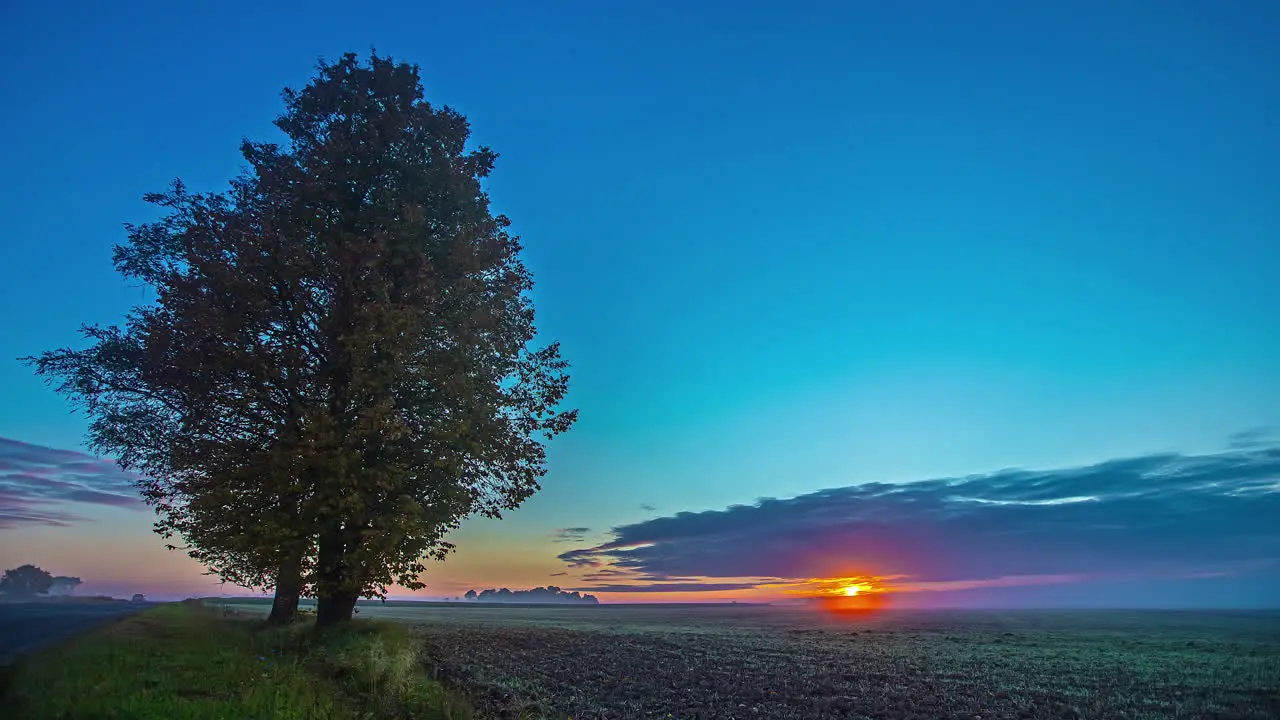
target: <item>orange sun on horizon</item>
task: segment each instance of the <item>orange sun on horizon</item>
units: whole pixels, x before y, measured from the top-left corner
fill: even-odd
[[[829,578],[815,581],[816,597],[820,607],[828,611],[843,615],[871,612],[886,608],[892,588],[884,582],[884,578],[870,575],[860,575],[851,577]]]
[[[871,574],[850,574],[839,576],[821,577],[774,586],[785,595],[804,599],[815,607],[840,614],[872,612],[888,608],[894,589],[891,581],[903,576],[883,576]]]

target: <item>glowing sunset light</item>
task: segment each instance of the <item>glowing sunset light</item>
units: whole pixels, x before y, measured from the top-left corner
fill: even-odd
[[[872,612],[888,607],[893,593],[896,589],[890,582],[904,577],[900,575],[879,575],[860,574],[836,577],[813,578],[784,585],[776,585],[787,595],[802,597],[818,608],[842,615]]]
[[[847,597],[864,596],[889,592],[893,589],[887,581],[898,579],[900,576],[855,575],[840,577],[816,578],[791,584],[787,594],[828,597]]]

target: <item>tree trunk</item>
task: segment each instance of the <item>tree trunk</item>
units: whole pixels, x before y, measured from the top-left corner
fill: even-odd
[[[359,593],[348,591],[344,591],[322,595],[318,598],[317,609],[316,629],[322,629],[336,626],[351,621]]]
[[[344,529],[338,529],[320,536],[317,547],[317,613],[316,628],[321,629],[351,621],[356,602],[360,594],[361,585],[354,569],[351,565],[351,558],[358,545],[358,534]]]
[[[302,583],[301,574],[301,551],[290,551],[281,561],[278,572],[272,609],[268,621],[271,624],[281,625],[290,623],[295,619],[299,603]]]

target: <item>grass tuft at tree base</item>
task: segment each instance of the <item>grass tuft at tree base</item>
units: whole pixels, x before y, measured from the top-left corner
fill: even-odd
[[[358,620],[347,627],[316,634],[306,622],[282,628],[264,628],[260,621],[236,616],[224,617],[196,603],[169,604],[132,616],[23,660],[8,672],[1,702],[5,718],[109,718],[221,720],[234,719],[324,720],[342,718],[423,718],[429,720],[468,720],[473,716],[468,704],[423,674],[416,644],[402,626]]]

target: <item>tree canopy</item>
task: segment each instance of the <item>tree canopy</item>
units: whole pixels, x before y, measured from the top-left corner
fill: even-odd
[[[6,570],[0,580],[0,594],[12,597],[31,597],[46,594],[54,583],[53,575],[34,565],[29,564]]]
[[[85,327],[88,348],[51,351],[31,361],[91,417],[90,445],[140,473],[144,498],[158,510],[157,531],[181,538],[188,552],[226,581],[278,588],[288,577],[318,594],[321,624],[349,619],[357,597],[382,595],[390,584],[421,588],[424,558],[443,558],[452,548],[445,535],[472,513],[497,518],[535,493],[546,468],[544,442],[571,427],[577,412],[559,409],[568,387],[567,366],[556,343],[536,346],[531,280],[506,217],[492,214],[482,184],[498,156],[486,146],[469,149],[470,127],[461,114],[425,101],[417,68],[373,54],[366,65],[350,53],[331,65],[322,63],[310,85],[283,93],[285,111],[275,122],[288,140],[283,144],[245,142],[240,150],[248,166],[223,193],[192,194],[178,181],[167,192],[146,196],[166,212],[157,222],[131,226],[114,259],[119,273],[154,289],[155,302],[134,309],[121,327]]]

